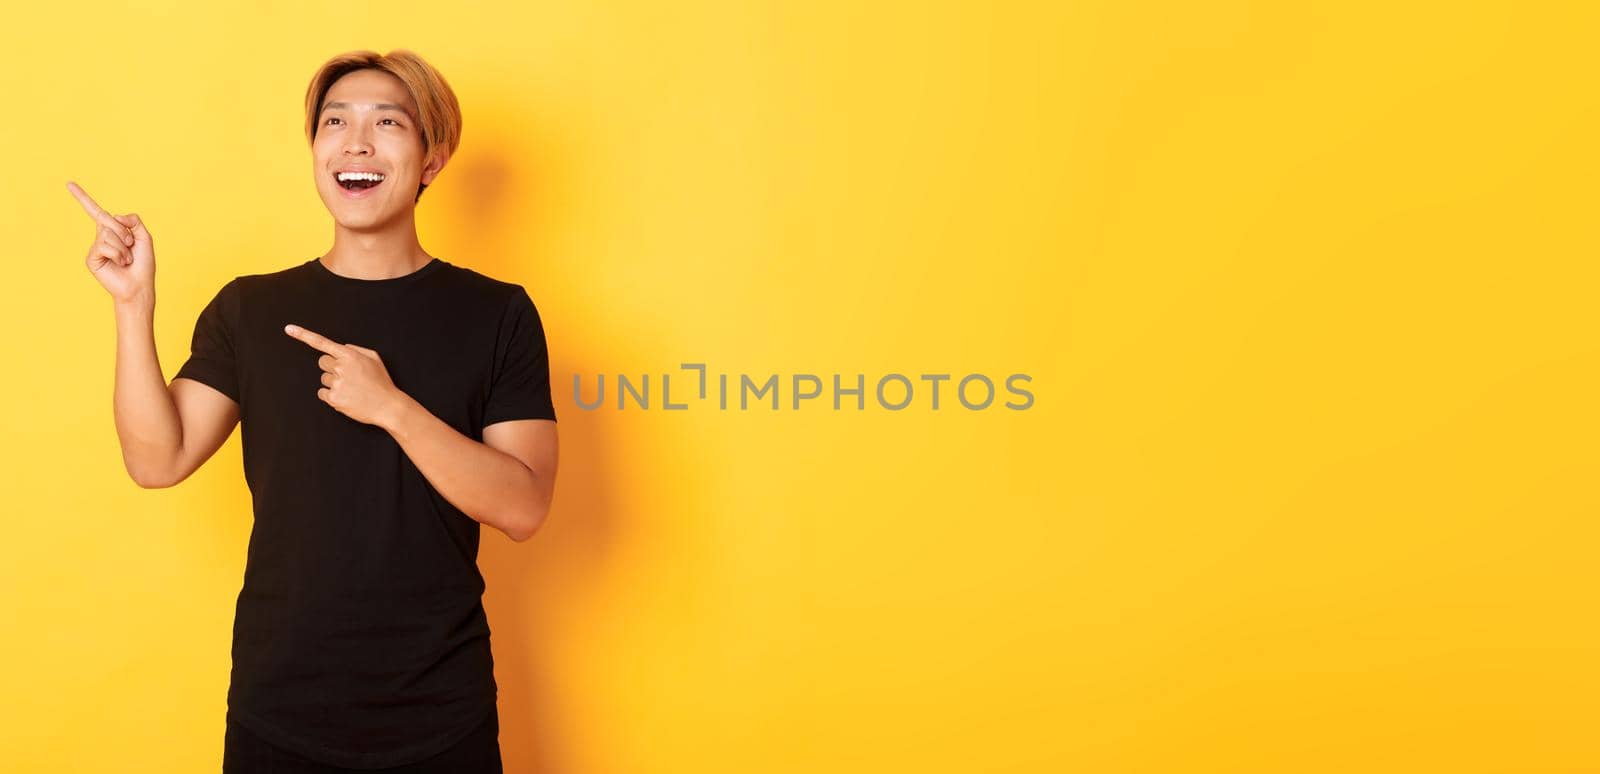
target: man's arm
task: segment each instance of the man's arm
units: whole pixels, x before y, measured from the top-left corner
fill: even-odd
[[[125,468],[136,484],[148,488],[171,486],[187,477],[223,443],[238,420],[238,404],[211,386],[183,385],[176,379],[169,387],[162,374],[154,344],[155,266],[153,238],[137,214],[117,216],[105,211],[77,184],[69,181],[67,187],[98,228],[85,264],[113,299],[116,324],[113,411]]]
[[[552,503],[558,458],[556,421],[545,419],[503,421],[485,427],[483,444],[475,441],[451,427],[407,395],[378,424],[394,437],[412,462],[444,498],[473,519],[498,529],[519,543],[531,537],[543,523]]]
[[[126,471],[139,486],[146,488],[170,487],[185,479],[221,446],[239,420],[238,406],[233,400],[209,386],[187,379],[175,379],[169,386],[163,376],[155,348],[153,332],[154,299],[143,297],[115,302],[117,338],[114,386],[114,416]]]
[[[424,406],[395,386],[379,353],[361,345],[335,342],[320,334],[292,323],[285,326],[285,333],[324,354],[316,360],[323,372],[317,398],[351,419],[383,428],[394,437],[413,464],[445,499],[474,520],[497,528],[519,543],[531,537],[544,521],[552,499],[556,469],[556,424],[553,419],[511,420],[493,423],[484,429],[484,443],[470,439],[430,413]]]

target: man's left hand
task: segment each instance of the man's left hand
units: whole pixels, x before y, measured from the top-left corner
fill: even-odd
[[[323,386],[317,390],[318,397],[330,406],[353,419],[368,424],[383,425],[393,414],[406,396],[393,383],[378,353],[368,348],[357,345],[337,343],[315,332],[290,324],[285,327],[285,333],[324,353],[317,361],[322,370],[321,381]]]

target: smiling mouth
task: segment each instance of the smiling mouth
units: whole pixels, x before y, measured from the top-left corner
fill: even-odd
[[[335,183],[352,195],[362,195],[386,181],[385,177],[371,173],[356,174],[342,173],[335,173]]]

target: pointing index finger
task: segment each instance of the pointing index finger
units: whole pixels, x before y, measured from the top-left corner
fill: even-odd
[[[105,211],[79,186],[75,182],[69,181],[67,184],[69,191],[80,203],[86,212],[92,217],[98,219]]]
[[[346,354],[346,350],[344,346],[316,333],[293,324],[289,324],[284,327],[287,334],[322,352],[336,356],[342,356]]]
[[[83,189],[74,182],[69,181],[67,185],[69,190],[89,216],[102,225],[123,236],[128,238],[127,227],[117,221],[94,201]]]

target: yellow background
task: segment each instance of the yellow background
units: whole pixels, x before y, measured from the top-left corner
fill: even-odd
[[[298,265],[332,244],[301,130],[305,83],[324,58],[352,48],[413,48],[443,70],[465,111],[464,144],[418,210],[423,246],[452,262],[528,286],[548,329],[563,451],[554,512],[544,531],[522,545],[488,529],[481,554],[501,690],[502,744],[508,772],[1571,772],[1599,770],[1596,594],[1595,228],[1596,6],[1580,3],[826,3],[275,3],[257,10],[197,3],[46,3],[8,11],[3,43],[4,413],[0,766],[13,771],[205,772],[220,766],[232,617],[251,522],[237,436],[180,487],[141,491],[123,472],[111,412],[114,324],[110,302],[82,262],[94,229],[64,186],[74,179],[114,213],[139,212],[156,237],[159,352],[168,377],[183,363],[198,310],[228,278]],[[1030,373],[1031,410],[932,410],[788,411],[577,409],[572,375],[663,373],[691,360],[733,374]]]

